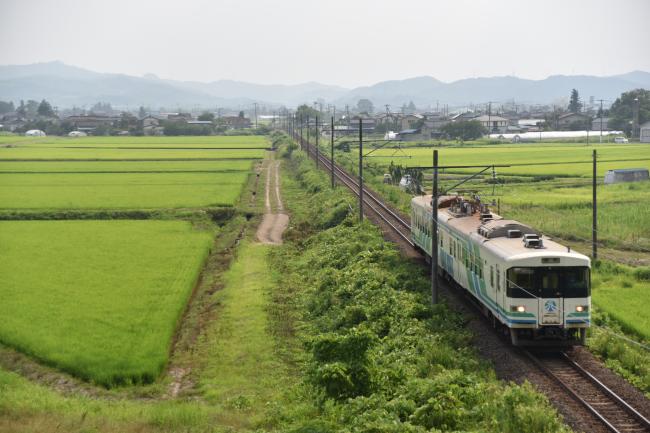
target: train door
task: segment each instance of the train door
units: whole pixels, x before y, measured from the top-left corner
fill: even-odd
[[[560,325],[563,323],[564,309],[564,299],[560,287],[561,282],[558,272],[544,272],[541,277],[541,283],[542,289],[538,307],[541,324],[546,325]]]
[[[501,274],[501,270],[498,264],[495,264],[496,278],[496,286],[495,301],[498,306],[498,310],[502,311],[506,311],[505,300],[505,282],[506,276]]]

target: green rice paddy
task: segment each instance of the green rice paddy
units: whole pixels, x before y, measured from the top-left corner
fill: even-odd
[[[174,329],[198,276],[211,244],[210,233],[193,230],[190,223],[179,221],[0,221],[0,318],[0,341],[47,363],[86,379],[106,386],[134,382],[151,382],[165,366]]]

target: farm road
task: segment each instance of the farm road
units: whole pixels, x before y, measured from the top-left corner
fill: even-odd
[[[280,162],[273,159],[267,159],[265,162],[266,178],[265,193],[265,213],[262,221],[257,230],[257,239],[263,244],[277,245],[282,244],[282,235],[288,225],[289,219],[284,209],[281,197],[279,172]]]

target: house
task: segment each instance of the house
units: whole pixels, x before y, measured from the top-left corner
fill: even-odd
[[[543,129],[545,123],[545,119],[541,118],[528,118],[524,119],[519,119],[516,124],[523,130],[529,132],[537,132]]]
[[[417,114],[409,114],[401,118],[401,127],[403,130],[412,129],[416,129],[420,127],[424,120],[424,116]]]
[[[583,130],[587,128],[591,121],[591,117],[590,116],[578,113],[567,113],[559,116],[557,122],[558,128],[566,130],[579,123],[583,123],[584,127],[577,128]]]
[[[441,128],[450,123],[450,120],[446,117],[439,114],[433,114],[435,115],[430,115],[425,118],[420,129],[422,134],[423,138],[427,139],[432,138],[437,138],[442,135]]]
[[[187,121],[188,126],[189,125],[206,125],[210,126],[212,125],[212,121],[193,120]]]
[[[27,123],[27,119],[18,113],[14,111],[14,112],[5,113],[0,119],[3,124],[3,129],[7,130],[11,132],[15,131],[17,129],[23,127]]]
[[[650,143],[650,121],[647,122],[640,126],[640,132],[639,139],[640,137],[640,142],[645,143]]]
[[[362,128],[364,132],[369,133],[373,132],[376,126],[376,122],[374,118],[366,117],[361,118],[362,122]],[[350,128],[358,130],[359,126],[359,122],[360,116],[354,116],[350,121]]]
[[[93,114],[89,115],[74,115],[66,117],[64,121],[69,123],[76,129],[82,131],[91,131],[99,127],[111,127],[120,120],[120,117],[114,116],[96,115]]]
[[[645,168],[634,168],[630,169],[620,169],[608,170],[604,178],[604,183],[609,184],[627,182],[632,182],[648,180],[649,178],[649,170]]]
[[[167,115],[167,120],[173,122],[187,122],[192,120],[192,117],[190,113],[171,113]]]
[[[591,131],[609,130],[608,126],[609,118],[607,117],[597,117],[592,120],[591,125]],[[601,126],[601,122],[602,124],[602,129]]]
[[[491,133],[506,133],[508,124],[508,119],[499,116],[493,115],[483,115],[470,119],[478,121]]]
[[[251,127],[251,123],[250,119],[244,117],[234,116],[225,116],[220,118],[227,126],[233,129],[243,129]]]
[[[141,119],[142,125],[143,134],[149,136],[159,136],[164,135],[164,127],[160,126],[160,120],[156,117],[150,115]]]
[[[455,122],[462,121],[466,121],[473,120],[479,116],[475,113],[470,111],[465,111],[467,112],[459,113],[455,114],[450,117],[450,120]]]
[[[401,115],[397,113],[382,113],[375,116],[375,122],[377,126],[383,125],[387,125],[392,126],[398,124],[401,120]]]

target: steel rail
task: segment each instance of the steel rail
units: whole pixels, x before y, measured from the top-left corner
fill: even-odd
[[[524,350],[525,355],[539,368],[549,377],[561,386],[570,396],[584,407],[593,415],[609,430],[614,433],[635,432],[646,432],[650,431],[650,422],[641,414],[614,392],[581,366],[566,355],[563,351],[560,357],[552,358],[556,360],[561,360],[568,366],[582,379],[586,379],[601,394],[596,397],[603,397],[614,406],[619,408],[628,418],[635,421],[637,425],[624,424],[610,416],[604,414],[580,395],[580,392],[568,384],[560,377],[547,365],[537,357],[527,350]]]
[[[373,194],[364,186],[364,204],[384,222],[410,246],[415,247],[410,237],[410,224],[403,219]],[[341,168],[335,162],[334,166],[335,170],[335,175],[339,180],[343,184],[349,189],[358,197],[358,182],[351,175]],[[331,170],[331,161],[319,152],[318,157],[325,168]],[[313,149],[313,145],[305,142],[307,148],[307,152],[310,157],[316,158],[316,153]],[[394,223],[390,221],[389,217],[396,221],[398,225],[402,226],[402,230],[398,227]]]

